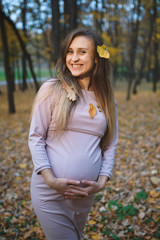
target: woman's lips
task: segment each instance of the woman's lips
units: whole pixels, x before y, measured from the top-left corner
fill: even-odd
[[[74,69],[78,69],[82,67],[82,64],[71,64],[72,68]]]

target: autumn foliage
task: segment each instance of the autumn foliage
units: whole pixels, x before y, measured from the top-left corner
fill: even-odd
[[[103,240],[107,239],[112,240],[124,240],[128,239],[135,240],[156,240],[160,239],[160,144],[160,93],[152,93],[149,89],[142,91],[132,98],[129,102],[125,100],[125,92],[116,90],[116,98],[118,103],[119,123],[119,140],[116,157],[115,165],[112,178],[107,184],[105,190],[99,193],[95,197],[95,202],[88,219],[83,238],[83,240]],[[0,188],[0,239],[20,239],[41,240],[45,239],[37,219],[32,208],[30,198],[30,180],[33,166],[30,155],[27,143],[29,124],[29,117],[34,94],[34,90],[28,90],[24,93],[16,90],[15,97],[17,108],[17,113],[13,115],[7,115],[7,96],[4,89],[0,98],[0,162],[1,168],[0,177],[1,181]]]

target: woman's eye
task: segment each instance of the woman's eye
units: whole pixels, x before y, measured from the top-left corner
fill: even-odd
[[[74,52],[72,50],[68,50],[68,53],[71,54]]]
[[[83,50],[79,53],[84,54],[85,54],[85,51]]]

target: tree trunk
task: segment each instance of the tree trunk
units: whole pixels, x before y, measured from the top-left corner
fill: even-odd
[[[104,11],[101,11],[100,14],[100,34],[104,33],[103,32],[104,16]],[[102,9],[105,9],[105,5],[104,0],[102,0]]]
[[[102,19],[101,20],[100,15],[101,14],[102,16],[103,12],[100,13],[100,12],[98,8],[98,2],[100,1],[96,0],[95,3],[96,3],[95,16],[95,21],[94,19],[95,23],[95,26],[98,33],[101,34],[102,32],[102,27],[101,23]]]
[[[119,22],[116,20],[114,23],[114,40],[113,44],[115,48],[118,48],[119,44],[119,33],[118,28]],[[118,64],[117,61],[115,61],[114,66],[114,73],[113,71],[114,75],[114,86],[116,83],[117,77],[118,73],[117,75]],[[116,15],[119,9],[118,8],[118,4],[116,3],[113,5],[115,6]]]
[[[70,0],[64,0],[64,37],[63,35],[64,39],[67,35],[69,31],[69,25],[70,11],[70,7],[69,9],[70,4]]]
[[[66,36],[70,31],[74,30],[77,26],[77,0],[64,0],[64,37],[66,37]]]
[[[39,42],[38,37],[36,37],[37,47],[36,46],[36,51],[37,65],[37,71],[38,69],[37,75],[40,81],[41,81],[41,56],[39,52],[39,48],[40,50],[39,46]]]
[[[6,16],[4,12],[0,9],[0,14],[2,17],[4,19],[11,25],[17,37],[22,50],[26,57],[28,61],[30,70],[35,84],[36,90],[37,92],[39,88],[39,87],[38,83],[36,79],[36,76],[34,72],[31,58],[29,54],[26,49],[25,45],[16,27],[13,21],[7,16]]]
[[[8,43],[6,35],[6,30],[3,16],[0,13],[0,22],[1,26],[2,40],[3,48],[4,60],[4,64],[5,72],[7,83],[8,102],[9,108],[9,113],[15,113],[16,111],[15,112],[14,95],[12,82],[11,69],[10,64]]]
[[[47,35],[44,29],[43,28],[42,26],[43,34],[44,41],[46,48],[50,49],[49,53],[48,51],[49,57],[49,59],[47,59],[47,62],[48,70],[51,78],[52,74],[53,76],[51,63],[52,61],[52,53],[50,44],[49,44]]]
[[[150,82],[151,68],[151,58],[150,60],[151,52],[151,47],[149,51],[149,56],[147,60],[147,68],[146,81],[149,82]]]
[[[140,83],[142,79],[145,66],[146,62],[147,50],[149,47],[152,37],[154,29],[154,27],[157,13],[156,15],[155,10],[153,15],[153,17],[151,13],[150,16],[150,31],[148,37],[148,39],[143,49],[143,55],[141,63],[140,70],[138,78],[135,82],[133,89],[133,94],[137,94],[137,87]],[[155,3],[156,5],[156,0],[153,0],[153,10],[156,8]]]
[[[158,60],[159,62],[158,57],[158,39],[157,42],[155,38],[154,47],[154,54],[155,62],[154,66],[153,79],[153,91],[156,92],[157,88],[157,84],[159,77],[159,64]]]
[[[53,54],[53,58],[52,58],[54,63],[56,63],[58,58],[60,45],[60,26],[59,22],[60,18],[59,5],[59,1],[57,0],[51,0],[52,17],[52,25],[51,38],[53,46],[53,50],[54,50]]]
[[[130,63],[129,72],[129,80],[127,92],[127,96],[126,100],[130,100],[130,95],[132,84],[134,77],[134,71],[135,70],[131,69],[131,65]]]
[[[130,42],[129,59],[130,60],[128,68],[129,68],[129,77],[127,93],[127,98],[125,99],[129,100],[130,98],[130,94],[133,81],[135,73],[135,67],[136,53],[138,42],[139,24],[140,26],[139,17],[141,10],[140,11],[141,4],[141,0],[138,0],[137,12],[136,9],[136,5],[135,7],[133,13],[132,11],[131,28],[131,33],[129,41]],[[134,24],[134,19],[135,15],[137,17],[136,21]],[[135,0],[134,3],[132,4],[135,4]]]
[[[19,57],[17,61],[16,59],[16,65],[17,73],[18,85],[20,90],[22,90],[22,85],[20,81],[21,78],[20,73],[19,61]]]
[[[70,31],[71,31],[77,28],[77,0],[71,0],[70,11],[70,20],[69,27],[70,25],[69,30]]]
[[[23,72],[22,77],[22,91],[24,91],[28,88],[27,84],[26,80],[27,82],[27,73],[26,58],[25,54],[23,52],[22,59],[22,74]],[[23,0],[21,10],[21,17],[22,21],[23,29],[22,28],[25,38],[27,38],[26,24],[26,20],[27,4],[27,0]]]
[[[11,73],[12,85],[13,91],[16,91],[15,78],[15,60],[14,62],[15,58],[15,48],[13,40],[11,43],[11,50],[9,54],[10,54],[12,61],[11,59],[12,64],[11,69]]]
[[[27,75],[26,62],[26,58],[24,52],[21,59],[22,63],[22,86],[21,90],[24,91],[28,88],[26,80],[27,79]]]
[[[160,74],[158,73],[160,73],[159,68],[159,60],[158,56],[159,46],[159,40],[158,42],[156,31],[154,33],[154,56],[155,62],[154,66],[153,79],[153,91],[156,92],[157,88],[157,83],[159,79]],[[154,0],[154,12],[155,18],[156,18],[158,14],[157,11],[157,4],[156,0]]]

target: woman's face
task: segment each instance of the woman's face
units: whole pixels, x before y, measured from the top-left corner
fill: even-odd
[[[69,47],[68,52],[66,56],[66,64],[72,75],[76,77],[85,76],[92,71],[95,61],[96,63],[95,53],[95,49],[94,44],[92,40],[83,36],[79,36],[75,38],[74,38]]]

